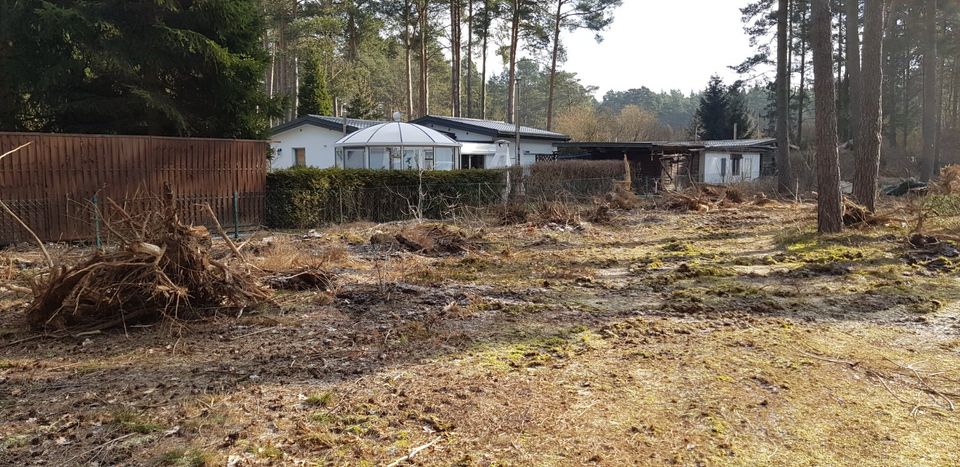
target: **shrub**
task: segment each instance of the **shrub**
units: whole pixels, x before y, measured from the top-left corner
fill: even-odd
[[[274,228],[307,228],[329,223],[365,220],[383,222],[415,217],[438,218],[447,217],[461,207],[486,205],[501,201],[505,186],[503,171],[487,170],[437,171],[423,172],[411,171],[387,171],[383,170],[295,168],[268,173],[267,177],[266,214],[267,226]]]
[[[511,195],[514,199],[522,197],[534,201],[568,201],[573,200],[585,202],[613,191],[616,182],[624,180],[626,176],[626,169],[623,161],[613,160],[594,161],[582,160],[567,160],[565,161],[549,161],[539,162],[528,168],[511,167]]]

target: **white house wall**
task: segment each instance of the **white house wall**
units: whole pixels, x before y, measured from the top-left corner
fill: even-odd
[[[739,153],[712,151],[708,151],[703,154],[701,165],[701,171],[704,183],[717,184],[730,183],[755,180],[760,177],[760,172],[761,168],[760,164],[761,156],[759,153]],[[742,155],[741,166],[741,171],[738,176],[732,175],[732,163],[731,158],[732,154],[738,154]],[[723,160],[726,160],[726,177],[722,172]]]
[[[274,143],[270,144],[274,154],[271,166],[272,169],[283,169],[293,167],[295,163],[294,148],[304,148],[306,152],[306,165],[310,167],[325,168],[335,167],[335,149],[334,144],[343,137],[343,133],[312,125],[301,125],[297,127],[271,136]]]
[[[471,142],[492,144],[498,141],[506,141],[508,149],[506,153],[510,155],[504,166],[499,163],[506,160],[502,157],[487,157],[485,163],[487,164],[485,168],[500,168],[515,165],[516,143],[515,138],[495,138],[491,136],[431,123],[426,126],[449,135],[453,135],[456,140],[463,143]],[[535,139],[527,139],[521,138],[520,142],[523,153],[521,164],[527,166],[535,164],[537,155],[549,155],[555,152],[554,142]]]

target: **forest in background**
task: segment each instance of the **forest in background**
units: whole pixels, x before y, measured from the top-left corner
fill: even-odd
[[[524,125],[552,129],[585,140],[677,140],[734,136],[731,123],[741,120],[737,137],[774,136],[776,119],[774,61],[778,1],[754,0],[742,8],[744,26],[757,53],[734,66],[742,81],[704,83],[704,89],[659,92],[642,86],[595,96],[597,89],[563,68],[567,57],[563,41],[567,31],[593,31],[599,41],[615,17],[620,0],[265,0],[51,2],[40,0],[0,0],[0,130],[260,138],[268,136],[269,128],[306,112],[383,119],[400,110],[409,118],[432,114],[513,121],[514,77],[521,77],[519,119]],[[885,159],[912,161],[922,148],[925,18],[923,11],[930,0],[888,0],[883,42],[882,123]],[[941,161],[960,161],[960,3],[940,0],[935,17],[937,150]],[[810,145],[814,119],[810,0],[788,0],[789,142],[804,149]],[[840,141],[852,141],[850,40],[863,30],[860,0],[831,0]]]

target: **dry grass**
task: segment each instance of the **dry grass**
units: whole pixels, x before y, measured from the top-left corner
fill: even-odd
[[[301,239],[286,235],[275,235],[256,243],[253,262],[261,269],[267,271],[280,272],[306,268],[325,269],[339,263],[347,258],[348,253],[344,245],[339,243],[322,246],[318,248],[309,248]]]
[[[0,464],[21,464],[39,456],[51,463],[126,464],[161,459],[201,458],[210,463],[283,464],[386,465],[439,438],[413,460],[420,465],[620,465],[624,464],[763,465],[787,462],[805,465],[956,465],[959,416],[951,405],[960,403],[960,342],[952,331],[960,301],[960,287],[951,273],[904,262],[903,227],[874,226],[829,237],[816,236],[812,204],[761,208],[747,203],[740,208],[701,213],[617,212],[612,225],[562,230],[531,225],[484,228],[483,251],[440,257],[352,244],[349,237],[369,237],[373,227],[321,232],[323,239],[290,239],[305,252],[340,244],[345,250],[335,296],[308,291],[283,294],[280,310],[246,311],[242,317],[196,323],[181,337],[150,329],[72,339],[34,341],[0,347],[0,374],[12,404],[0,404]],[[417,224],[376,226],[385,236],[417,229]],[[24,338],[15,332],[3,344]],[[260,254],[252,241],[248,256]]]

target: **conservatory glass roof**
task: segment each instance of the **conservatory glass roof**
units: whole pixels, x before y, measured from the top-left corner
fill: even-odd
[[[369,127],[346,136],[338,141],[334,146],[339,147],[379,147],[402,146],[453,147],[461,147],[460,143],[445,135],[430,128],[415,124],[400,122],[390,122]]]

